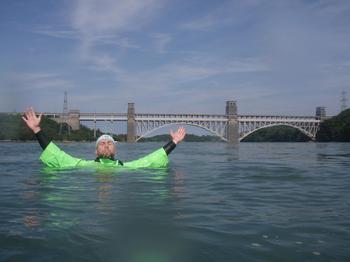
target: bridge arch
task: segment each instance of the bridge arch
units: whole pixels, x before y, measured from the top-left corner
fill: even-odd
[[[147,131],[139,136],[136,140],[137,141],[138,141],[142,138],[150,134],[155,131],[168,126],[175,125],[186,125],[198,127],[207,131],[214,135],[219,137],[222,140],[226,142],[227,142],[227,140],[226,138],[204,126],[198,124],[182,122],[179,122],[175,123],[170,123],[164,124]]]
[[[241,141],[247,137],[251,134],[261,129],[277,126],[286,126],[291,127],[298,130],[302,133],[309,137],[312,141],[313,140],[316,138],[311,133],[298,126],[293,125],[291,124],[281,123],[277,123],[275,124],[270,124],[262,126],[259,127],[249,131],[249,132],[242,134],[244,135],[239,138],[239,141]]]

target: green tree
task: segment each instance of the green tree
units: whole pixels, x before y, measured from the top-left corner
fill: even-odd
[[[281,126],[276,126],[263,128],[256,131],[251,134],[245,138],[242,142],[305,142],[310,140],[310,138],[300,131],[295,128],[287,126]]]
[[[34,135],[30,129],[26,125],[22,119],[20,114],[8,114],[0,113],[0,140],[32,140],[36,139]],[[59,134],[60,125],[51,119],[43,116],[41,124],[42,129],[45,130],[46,136],[55,140],[62,140],[85,141],[91,141],[95,140],[92,130],[80,124],[80,130],[71,131],[71,133],[69,136],[67,130],[68,130],[67,125],[64,125],[63,128],[66,132],[62,132],[62,134]],[[101,131],[97,129],[96,135],[98,136],[103,135]]]
[[[324,142],[328,142],[332,141],[339,142],[350,142],[350,109],[348,109],[341,112],[341,113],[336,116],[326,120],[322,123],[321,122],[320,128],[318,132],[316,137],[317,141]]]

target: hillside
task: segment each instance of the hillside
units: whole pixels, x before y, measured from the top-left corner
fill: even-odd
[[[223,142],[223,140],[222,140],[218,137],[210,135],[204,135],[200,136],[191,134],[187,134],[185,137],[184,141],[189,142]],[[138,141],[143,142],[155,142],[162,141],[164,142],[169,141],[170,137],[170,135],[169,134],[165,134],[163,135],[158,135],[151,137],[142,138]]]
[[[292,127],[286,126],[276,126],[272,127],[265,128],[258,130],[247,137],[241,142],[305,142],[310,140],[310,138],[305,135],[298,130]]]
[[[32,132],[26,125],[22,119],[20,114],[11,115],[2,113],[0,113],[0,140],[8,140],[15,141],[19,140],[21,141],[34,140],[36,139]],[[64,125],[62,131],[62,135],[59,134],[60,125],[54,121],[44,116],[43,115],[41,126],[47,136],[55,140],[62,140],[85,141],[91,141],[95,140],[93,134],[93,130],[90,129],[82,125],[80,126],[80,130],[75,131],[71,131],[71,135],[68,137],[67,127],[68,126]],[[99,130],[97,130],[97,137],[103,133]]]
[[[317,141],[324,142],[332,142],[330,141],[338,142],[350,142],[350,109],[347,109],[342,112],[336,116],[329,119],[325,121],[321,124],[319,132],[317,134]]]

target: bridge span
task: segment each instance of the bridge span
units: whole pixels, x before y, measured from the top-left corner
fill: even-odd
[[[320,124],[325,117],[321,115],[309,116],[257,115],[238,115],[236,101],[226,101],[226,113],[221,115],[219,114],[165,114],[143,113],[135,113],[134,103],[128,103],[128,108],[127,113],[85,113],[78,110],[70,110],[67,114],[47,112],[43,114],[59,123],[65,122],[74,130],[79,129],[81,121],[87,121],[94,122],[94,129],[96,133],[96,122],[101,121],[105,121],[116,122],[120,121],[127,122],[127,142],[135,142],[160,128],[174,124],[195,126],[204,129],[213,134],[230,143],[237,143],[252,133],[263,128],[283,125],[295,128],[314,140]]]

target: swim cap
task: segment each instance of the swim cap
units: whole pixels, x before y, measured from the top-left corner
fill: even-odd
[[[97,139],[96,143],[96,147],[97,147],[99,142],[102,140],[106,140],[111,141],[114,143],[117,141],[114,141],[113,137],[109,135],[105,134],[103,135],[102,135]]]

